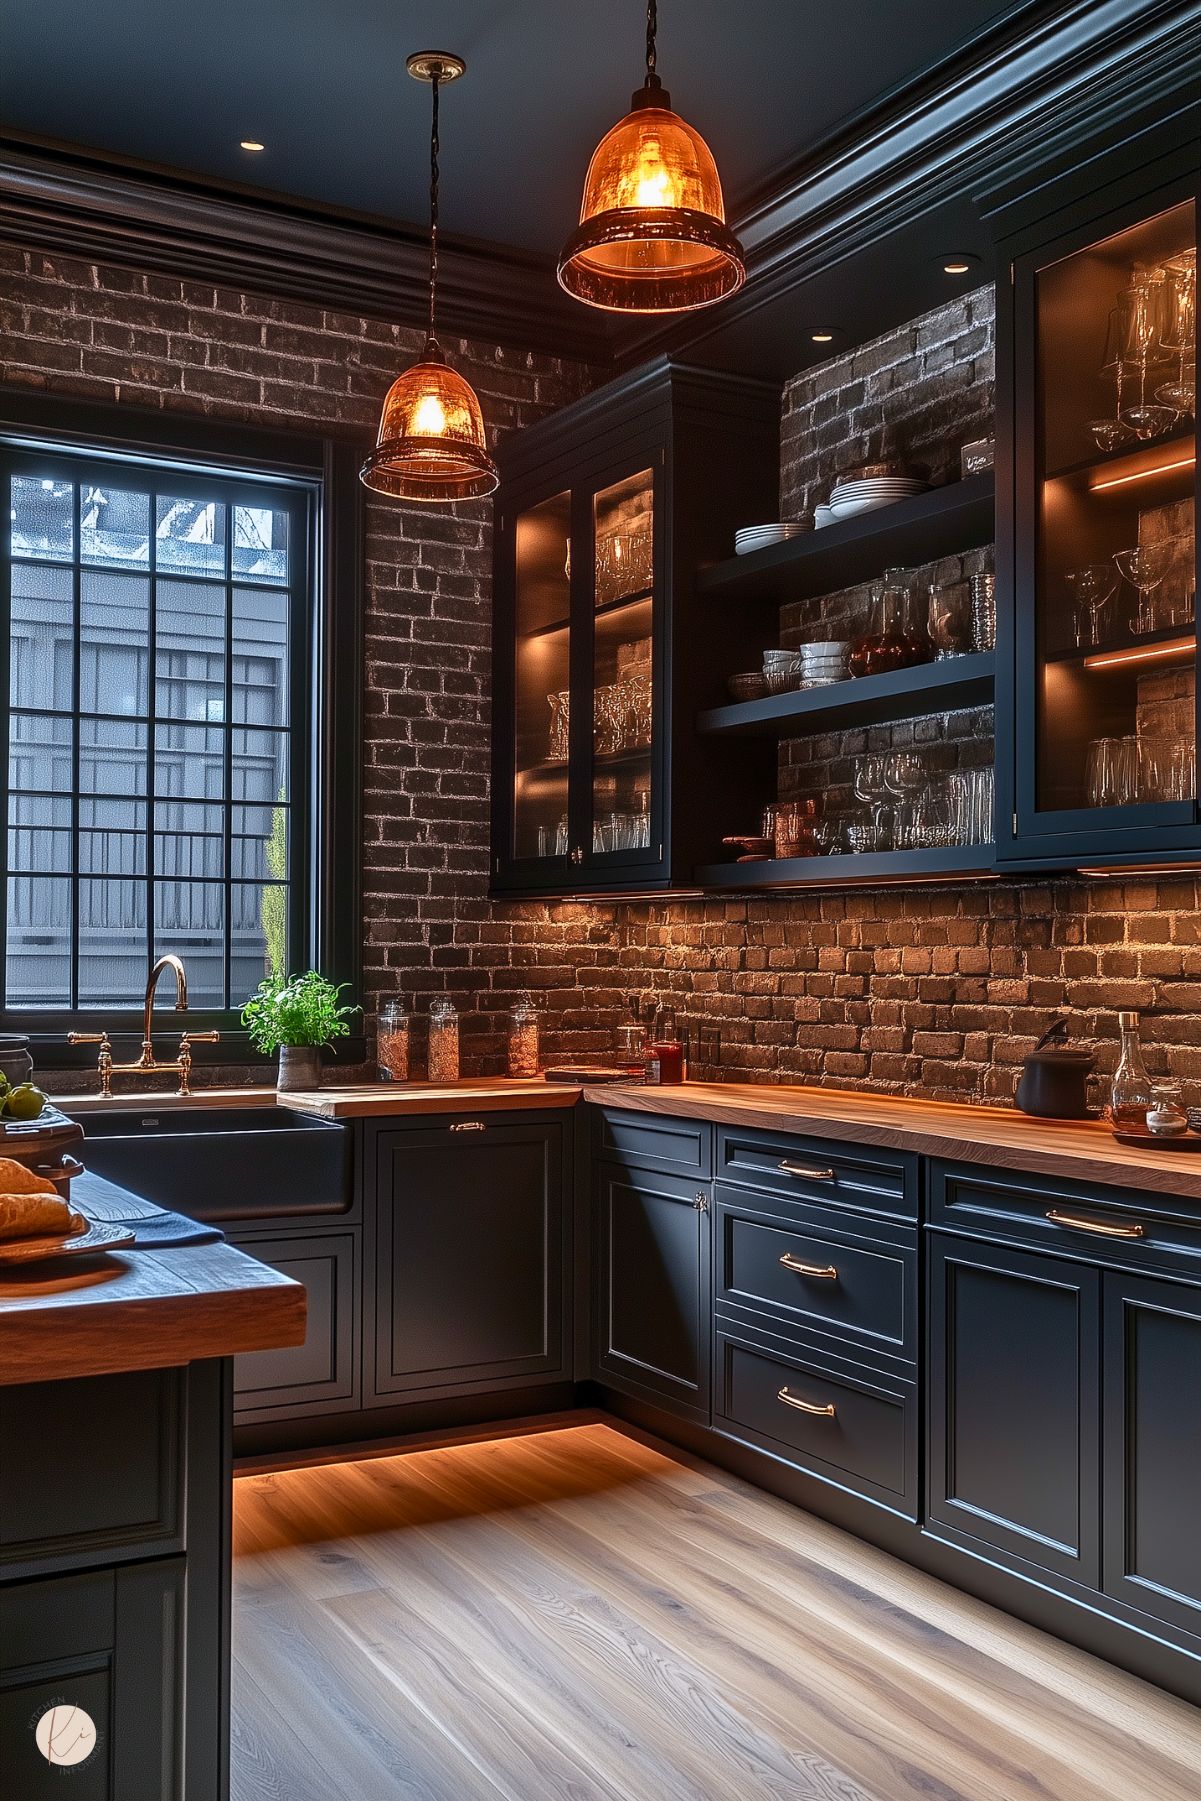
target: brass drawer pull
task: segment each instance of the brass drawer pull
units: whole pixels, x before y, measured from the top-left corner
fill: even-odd
[[[832,1182],[837,1180],[836,1173],[832,1168],[799,1164],[785,1159],[780,1161],[777,1166],[779,1171],[793,1177]]]
[[[1055,1225],[1109,1237],[1135,1239],[1145,1236],[1144,1226],[1136,1222],[1109,1222],[1092,1220],[1050,1209],[1045,1216],[1049,1222]]]
[[[838,1270],[834,1265],[818,1266],[805,1263],[786,1251],[778,1260],[781,1266],[795,1273],[808,1277],[829,1280],[837,1280]]]
[[[485,1131],[486,1127],[484,1122],[476,1120],[452,1122],[448,1130],[454,1132]]]
[[[790,1394],[786,1386],[778,1391],[777,1399],[785,1405],[810,1415],[833,1418],[837,1412],[834,1403],[818,1404],[811,1403]]]

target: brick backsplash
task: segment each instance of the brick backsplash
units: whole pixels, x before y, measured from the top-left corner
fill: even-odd
[[[1194,880],[1003,882],[790,896],[598,905],[489,902],[487,898],[490,644],[490,508],[409,509],[368,501],[364,769],[364,976],[369,1015],[379,995],[403,991],[423,1015],[433,992],[451,991],[462,1008],[465,1071],[502,1070],[505,1011],[525,987],[545,1007],[545,1046],[552,1057],[588,1055],[606,1047],[627,993],[656,988],[687,1016],[721,1023],[722,1073],[731,1079],[812,1081],[996,1102],[1008,1100],[1018,1062],[1053,1012],[1067,1011],[1077,1032],[1098,1035],[1111,1062],[1116,1007],[1143,1009],[1151,1066],[1201,1086],[1201,918]],[[281,300],[0,246],[0,379],[69,394],[369,438],[389,379],[420,347],[419,331]],[[784,510],[797,512],[836,468],[879,451],[904,451],[941,479],[957,472],[959,444],[988,430],[992,403],[992,295],[984,289],[799,377],[786,388],[782,425]],[[517,429],[584,391],[594,372],[553,358],[462,342],[449,348],[479,391],[492,434]],[[846,787],[854,754],[877,741],[876,732],[785,746],[781,777]],[[926,747],[935,764],[988,754],[989,715],[980,711],[894,728]],[[831,613],[863,604],[855,593],[830,599]],[[799,622],[785,613],[784,641]]]

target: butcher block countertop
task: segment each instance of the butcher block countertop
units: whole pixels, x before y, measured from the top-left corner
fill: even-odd
[[[0,1265],[0,1384],[9,1385],[175,1365],[242,1352],[301,1344],[305,1336],[306,1294],[303,1286],[222,1241],[174,1248],[134,1249],[27,1264]],[[155,1214],[161,1209],[85,1174],[73,1183],[71,1205],[98,1220],[112,1212],[110,1197],[121,1196],[121,1213]]]
[[[279,1104],[327,1119],[405,1115],[416,1116],[446,1112],[478,1112],[524,1109],[568,1108],[576,1104],[582,1090],[577,1086],[538,1079],[523,1081],[498,1078],[476,1078],[445,1086],[426,1082],[379,1083],[279,1094]]]
[[[700,1119],[729,1125],[873,1144],[950,1160],[1017,1169],[1048,1176],[1180,1196],[1201,1201],[1201,1149],[1195,1152],[1149,1150],[1119,1144],[1103,1122],[1037,1120],[1015,1111],[802,1086],[686,1083],[669,1086],[614,1085],[583,1089],[585,1100],[607,1107]]]

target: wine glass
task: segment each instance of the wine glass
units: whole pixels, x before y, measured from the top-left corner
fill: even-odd
[[[895,796],[898,802],[895,812],[894,838],[901,848],[913,847],[915,840],[915,797],[926,781],[926,773],[921,754],[911,750],[894,750],[884,758],[884,778],[886,790]]]
[[[1119,585],[1119,577],[1111,563],[1100,563],[1081,567],[1067,572],[1064,579],[1073,596],[1076,612],[1076,644],[1081,647],[1099,644],[1107,636],[1110,625],[1108,610]]]
[[[1110,451],[1130,438],[1132,432],[1122,419],[1124,381],[1131,370],[1126,358],[1126,349],[1122,310],[1116,306],[1108,312],[1105,342],[1100,372],[1115,382],[1115,403],[1113,415],[1089,421],[1087,427],[1101,451]]]
[[[1143,544],[1114,554],[1113,560],[1121,574],[1137,591],[1139,598],[1138,609],[1130,630],[1136,635],[1142,635],[1154,630],[1156,625],[1151,596],[1167,574],[1176,553],[1177,539],[1173,537],[1149,544]]]
[[[1162,328],[1166,274],[1162,267],[1136,269],[1130,284],[1119,297],[1124,359],[1138,371],[1139,393],[1137,403],[1119,408],[1119,418],[1141,439],[1151,438],[1169,427],[1175,416],[1174,408],[1147,402],[1146,383],[1149,365],[1163,355],[1159,334]]]
[[[856,797],[870,808],[871,814],[871,849],[887,849],[891,833],[889,815],[891,810],[887,803],[888,788],[885,769],[886,759],[881,755],[873,753],[860,757],[856,765],[853,784]]]
[[[1175,378],[1156,389],[1156,398],[1183,415],[1194,414],[1196,395],[1196,284],[1197,278],[1195,249],[1167,263],[1160,343],[1178,359]],[[1192,360],[1191,379],[1189,366],[1190,356]]]

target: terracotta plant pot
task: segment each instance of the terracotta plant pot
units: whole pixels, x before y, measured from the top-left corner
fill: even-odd
[[[280,1047],[277,1086],[277,1091],[290,1092],[318,1089],[321,1079],[321,1052],[317,1046],[285,1046]]]

